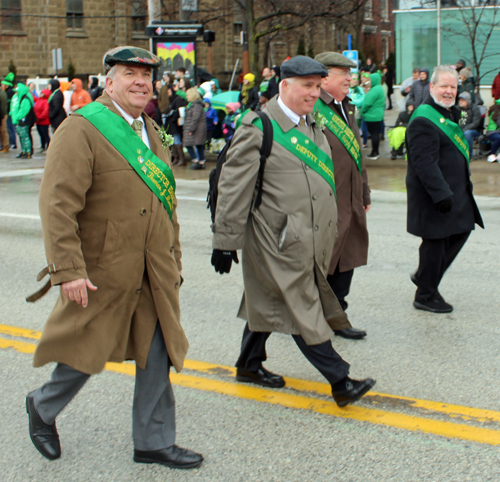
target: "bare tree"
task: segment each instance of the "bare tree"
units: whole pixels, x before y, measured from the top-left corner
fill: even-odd
[[[470,58],[461,53],[461,54],[469,63],[473,65],[476,75],[476,85],[478,90],[482,78],[488,74],[499,69],[500,65],[500,53],[498,49],[498,44],[494,45],[490,43],[495,31],[500,29],[500,14],[498,4],[498,0],[459,0],[453,3],[456,10],[447,11],[447,15],[453,19],[458,27],[443,27],[443,36],[452,42],[454,37],[459,36],[465,37],[470,46],[471,51]],[[484,67],[489,70],[482,71],[485,64],[494,65],[492,68]]]

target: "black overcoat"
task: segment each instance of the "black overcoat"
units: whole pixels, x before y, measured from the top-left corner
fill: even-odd
[[[451,141],[439,128],[428,119],[413,116],[408,128],[406,138],[408,157],[406,184],[408,204],[407,231],[411,234],[427,239],[439,239],[471,231],[476,223],[484,228],[482,219],[473,196],[473,190],[468,162]],[[423,102],[432,106],[444,117],[457,123],[460,115],[459,111],[455,106],[450,110],[439,107],[430,96]],[[453,205],[450,213],[440,213],[436,210],[435,204],[453,195]]]

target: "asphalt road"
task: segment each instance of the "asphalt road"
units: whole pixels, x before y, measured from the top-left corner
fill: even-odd
[[[412,306],[414,288],[408,275],[416,269],[419,240],[405,233],[405,193],[375,191],[369,218],[370,243],[369,264],[355,271],[348,312],[354,326],[368,330],[368,337],[361,342],[334,338],[334,346],[351,365],[351,376],[376,378],[375,391],[355,405],[341,411],[332,404],[323,377],[305,360],[289,336],[273,334],[268,343],[268,368],[290,379],[284,390],[256,390],[235,382],[231,371],[238,354],[244,322],[235,318],[242,291],[241,268],[237,265],[228,276],[216,275],[210,265],[211,243],[210,220],[205,205],[206,181],[179,180],[178,191],[185,283],[181,291],[182,320],[191,345],[185,372],[172,376],[177,403],[177,444],[202,452],[207,459],[200,469],[184,472],[132,462],[131,417],[133,377],[117,366],[93,378],[57,420],[63,449],[63,458],[50,463],[41,457],[30,442],[23,397],[48,378],[53,367],[31,368],[31,351],[56,298],[56,289],[34,305],[25,303],[24,297],[37,289],[36,274],[46,265],[36,202],[41,174],[11,175],[12,163],[0,172],[0,247],[3,268],[0,273],[0,389],[0,480],[5,481],[222,481],[427,481],[500,481],[499,323],[498,306],[499,274],[500,198],[477,197],[487,230],[476,230],[445,277],[440,292],[456,308],[452,314],[435,315],[417,311]]]

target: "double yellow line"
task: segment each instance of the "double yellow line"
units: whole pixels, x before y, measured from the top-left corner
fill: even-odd
[[[171,373],[171,381],[176,385],[291,408],[308,410],[324,414],[412,431],[420,432],[492,445],[500,445],[500,412],[430,401],[371,392],[363,398],[362,405],[339,408],[331,399],[330,387],[328,384],[290,378],[286,378],[286,388],[279,390],[272,390],[234,382],[235,368],[191,360],[186,360],[185,369],[197,375]],[[35,350],[35,344],[17,340],[15,338],[39,340],[41,332],[0,324],[0,333],[9,337],[0,337],[0,349],[12,349],[22,353],[32,354]],[[106,370],[133,376],[135,372],[135,365],[131,363],[107,363]],[[407,415],[393,410],[402,410],[415,414]],[[366,405],[377,406],[372,408]]]

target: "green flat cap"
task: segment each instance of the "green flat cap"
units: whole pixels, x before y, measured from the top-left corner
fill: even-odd
[[[13,86],[13,82],[15,77],[15,73],[11,72],[5,76],[1,83],[5,85],[12,86]]]
[[[148,66],[152,68],[159,68],[162,64],[162,59],[153,54],[149,51],[137,47],[129,46],[119,46],[108,51],[104,54],[103,61],[104,69],[106,73],[116,64],[127,64]]]
[[[292,77],[296,77],[318,75],[322,77],[328,77],[328,70],[320,63],[306,56],[296,56],[282,63],[280,74],[281,80]]]
[[[323,52],[325,53],[318,54],[315,58],[315,60],[323,65],[327,68],[333,67],[352,68],[356,68],[357,64],[340,53],[334,52]]]

